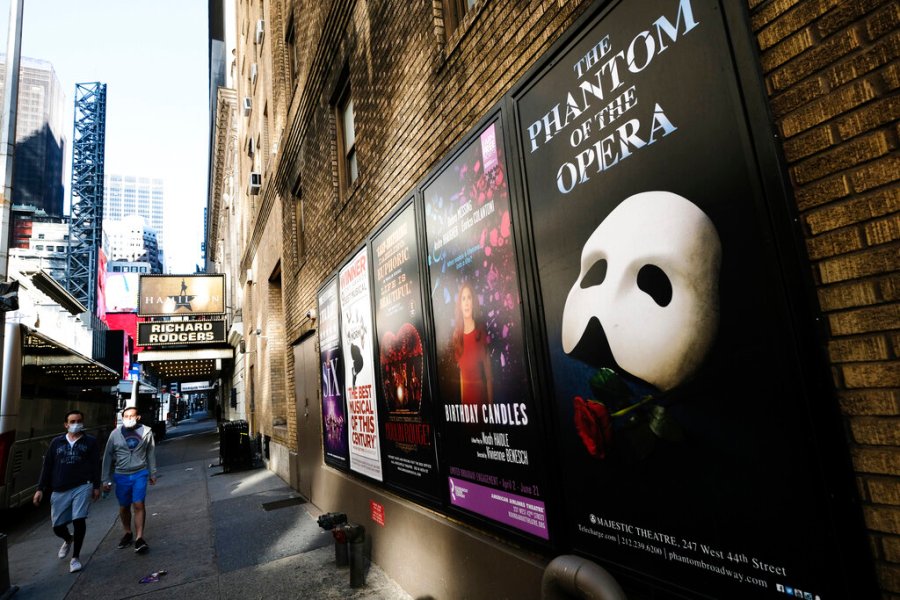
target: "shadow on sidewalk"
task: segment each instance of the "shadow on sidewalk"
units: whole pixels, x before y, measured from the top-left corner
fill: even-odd
[[[348,568],[335,568],[332,536],[318,527],[315,519],[322,511],[304,499],[271,471],[260,469],[223,473],[218,464],[218,434],[213,430],[198,435],[168,440],[158,446],[159,477],[156,485],[148,489],[146,539],[151,548],[147,554],[135,554],[132,548],[116,549],[122,533],[117,519],[90,557],[68,594],[54,597],[102,599],[139,597],[200,600],[204,599],[295,598],[407,599],[411,598],[372,564],[365,588],[350,589]],[[139,584],[140,579],[160,570],[168,572],[157,581]]]

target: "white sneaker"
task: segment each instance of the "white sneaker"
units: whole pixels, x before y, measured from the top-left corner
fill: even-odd
[[[72,542],[66,540],[59,549],[58,556],[59,559],[65,559],[68,554],[72,546]]]
[[[72,558],[70,562],[70,573],[74,573],[82,570],[82,565],[78,558]]]

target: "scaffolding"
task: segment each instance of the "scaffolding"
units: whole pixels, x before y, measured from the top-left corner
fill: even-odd
[[[67,268],[66,289],[95,315],[97,308],[97,280],[99,252],[102,242],[102,227],[104,183],[106,95],[106,83],[76,83],[71,196],[71,213]]]

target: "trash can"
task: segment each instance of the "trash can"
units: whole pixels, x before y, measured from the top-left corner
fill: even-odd
[[[248,422],[241,420],[236,421],[225,421],[219,424],[220,462],[226,472],[240,468],[250,468],[250,447],[248,433]]]

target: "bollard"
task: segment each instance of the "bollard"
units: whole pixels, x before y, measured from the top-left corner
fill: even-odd
[[[336,527],[331,531],[335,541],[335,560],[336,566],[341,567],[348,566],[349,562],[347,534],[343,527]]]
[[[0,533],[0,600],[4,600],[14,595],[18,591],[19,587],[11,584],[9,574],[8,549],[8,539],[6,534]]]
[[[350,583],[351,588],[359,588],[365,586],[366,570],[364,547],[365,541],[365,529],[362,525],[354,524],[348,524],[346,528],[349,547]]]

